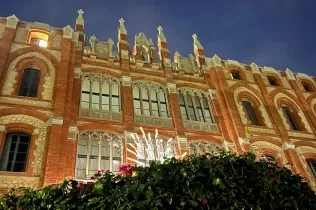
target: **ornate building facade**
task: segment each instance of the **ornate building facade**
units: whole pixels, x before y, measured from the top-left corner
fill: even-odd
[[[172,60],[162,27],[158,27],[158,47],[154,46],[152,39],[147,39],[144,33],[139,33],[131,47],[127,40],[127,33],[123,18],[119,20],[117,51],[113,48],[114,42],[111,38],[106,41],[99,41],[94,35],[89,38],[84,36],[84,26],[83,11],[79,9],[75,29],[68,26],[61,29],[42,23],[21,21],[15,15],[5,18],[0,18],[0,165],[0,189],[4,191],[12,187],[38,187],[59,182],[66,177],[81,179],[88,177],[98,169],[109,169],[115,172],[120,164],[125,163],[145,165],[150,161],[175,156],[180,158],[192,153],[211,152],[215,153],[222,149],[239,153],[249,151],[272,158],[281,166],[291,163],[290,169],[307,177],[312,187],[316,185],[316,78],[302,73],[294,73],[290,70],[280,71],[270,67],[260,67],[253,63],[249,65],[233,60],[223,60],[216,55],[209,57],[204,54],[204,50],[196,35],[193,35],[193,54],[185,58],[177,51]]]

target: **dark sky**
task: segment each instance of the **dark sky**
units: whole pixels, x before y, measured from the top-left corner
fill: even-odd
[[[302,72],[316,77],[315,63],[316,59],[316,0],[310,0],[195,0],[87,0],[52,0],[48,1],[42,0],[10,0],[0,6],[0,16],[5,17],[14,14],[21,20],[43,22],[59,28],[69,25],[74,28],[75,20],[77,16],[77,9],[84,9],[85,29],[88,36],[95,34],[98,40],[105,41],[111,37],[116,43],[117,39],[118,18],[124,18],[129,37],[129,41],[132,49],[134,36],[140,32],[144,32],[148,39],[152,38],[156,46],[157,40],[157,26],[161,24],[168,43],[172,58],[177,49],[183,57],[193,53],[192,34],[196,33],[200,42],[204,47],[206,57],[211,57],[215,54],[224,59],[238,60],[239,62],[249,64],[253,62],[260,66],[269,66],[283,71],[288,68],[295,72]]]

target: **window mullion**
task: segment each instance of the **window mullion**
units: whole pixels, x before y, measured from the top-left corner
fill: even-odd
[[[149,104],[150,117],[151,116],[153,116],[152,108],[151,93],[151,89],[147,89],[148,98]]]
[[[86,174],[87,178],[89,176],[90,166],[90,162],[91,148],[91,138],[89,138],[87,148],[87,158],[86,162],[87,160],[86,165]]]
[[[206,122],[206,119],[204,111],[204,106],[202,98],[205,96],[202,95],[197,97],[199,98],[198,99],[200,103],[201,107],[199,108],[201,108],[201,112],[204,122]]]
[[[108,81],[109,87],[109,111],[112,111],[112,85],[113,81],[111,80]]]
[[[142,92],[142,88],[140,85],[138,89],[139,89],[139,97],[140,103],[141,115],[144,115],[143,110],[143,105]]]
[[[185,94],[183,93],[185,107],[186,111],[187,117],[190,121],[192,120],[190,114],[187,101],[187,94]]]
[[[16,163],[16,157],[18,152],[18,148],[20,143],[20,135],[17,135],[18,139],[17,137],[17,140],[15,148],[12,162],[11,166],[10,171],[14,171],[15,161]],[[9,149],[9,153],[10,155],[10,151]],[[12,139],[12,136],[11,137]]]
[[[98,144],[98,170],[101,170],[101,166],[102,156],[102,140],[100,137]]]
[[[160,95],[160,91],[164,91],[159,89],[158,92],[156,92],[157,101],[158,105],[157,103],[158,107],[157,106],[158,110],[158,114],[160,118],[162,116],[161,111]],[[168,117],[168,114],[167,115]]]
[[[109,156],[110,155],[109,159],[110,165],[110,171],[113,171],[113,144],[112,139],[109,143],[110,149],[109,154],[110,152]]]
[[[193,94],[192,93],[191,97],[193,105],[194,113],[195,113],[195,117],[197,121],[200,121],[199,113],[197,111],[195,100],[195,95]]]

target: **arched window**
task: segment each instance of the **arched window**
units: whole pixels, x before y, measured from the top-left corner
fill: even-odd
[[[182,119],[186,120],[197,121],[213,123],[215,123],[209,103],[207,97],[203,94],[200,93],[196,91],[193,91],[179,90],[179,96],[180,110],[182,117]]]
[[[163,162],[165,158],[171,158],[176,156],[176,149],[174,140],[172,138],[166,139],[168,138],[149,137],[145,136],[146,137],[133,136],[134,141],[136,146],[136,153],[137,161],[139,165],[147,166],[149,165],[151,161],[159,161]]]
[[[122,138],[117,135],[100,131],[87,131],[79,134],[77,149],[76,174],[76,178],[85,178],[95,174],[97,170],[110,170],[114,173],[118,171],[118,167],[121,165],[122,157]]]
[[[49,35],[46,33],[45,33],[38,31],[31,31],[29,35],[28,43],[40,46],[41,47],[47,47],[48,39]]]
[[[36,97],[38,92],[40,77],[40,71],[36,69],[32,68],[26,68],[23,72],[22,78],[19,89],[19,96]]]
[[[198,141],[188,142],[189,153],[192,154],[199,155],[204,152],[209,153],[215,155],[217,155],[224,149],[220,147],[220,146],[206,142]]]
[[[275,158],[269,155],[263,155],[268,161],[272,162],[276,162]]]
[[[314,176],[315,180],[316,178],[316,161],[311,159],[308,159],[306,160],[311,171],[313,176]]]
[[[232,79],[237,80],[241,80],[241,76],[239,72],[235,71],[230,73],[232,74],[231,75]]]
[[[5,142],[0,161],[0,170],[3,171],[20,172],[24,172],[26,171],[26,167],[31,139],[30,135],[23,133],[10,133],[8,134],[7,134]]]
[[[119,82],[111,77],[107,77],[102,75],[96,75],[88,74],[83,76],[81,96],[81,108],[96,110],[116,112],[120,112],[120,93]]]
[[[252,104],[252,103],[246,100],[243,100],[242,103],[246,112],[246,115],[248,119],[249,120],[251,125],[255,125],[259,126],[260,124],[256,115],[256,113]]]
[[[153,84],[147,83],[134,83],[133,86],[133,97],[134,111],[136,115],[142,115],[158,117],[169,117],[168,106],[167,108],[166,90],[162,87],[157,86]]]
[[[267,77],[270,85],[273,86],[281,86],[279,80],[274,76],[268,75]]]
[[[286,117],[288,123],[289,123],[291,131],[292,130],[299,130],[298,124],[297,123],[293,115],[292,111],[289,107],[285,106],[282,106],[282,110],[284,114],[285,118]]]
[[[309,82],[305,81],[301,81],[301,83],[304,89],[304,91],[309,92],[314,92],[314,88],[312,84]]]

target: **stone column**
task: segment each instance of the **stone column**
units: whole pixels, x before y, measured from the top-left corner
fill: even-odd
[[[2,151],[5,143],[6,137],[6,129],[5,125],[0,125],[0,154],[2,154]]]
[[[288,161],[293,165],[293,169],[295,173],[301,174],[301,176],[306,177],[306,173],[302,164],[300,160],[299,161],[299,157],[295,150],[295,145],[291,143],[285,142],[284,142],[282,146],[283,149]]]
[[[118,30],[118,51],[120,60],[121,68],[123,75],[128,76],[130,75],[130,65],[129,50],[129,46],[127,38],[127,32],[124,23],[125,22],[123,18],[122,18],[118,21],[120,22],[120,26]]]
[[[163,69],[164,67],[165,76],[167,80],[167,82],[172,82],[173,80],[172,68],[171,63],[170,54],[168,48],[167,41],[162,31],[163,29],[160,25],[158,28],[157,26],[158,32],[158,52]]]
[[[176,137],[179,153],[179,155],[178,153],[180,159],[185,158],[187,156],[189,156],[189,150],[187,144],[187,138],[184,136],[177,136],[177,139]]]
[[[122,76],[121,79],[122,83],[121,88],[121,104],[122,108],[123,120],[125,124],[127,130],[133,130],[134,128],[134,115],[133,98],[133,94],[131,84],[131,77],[129,76]]]

